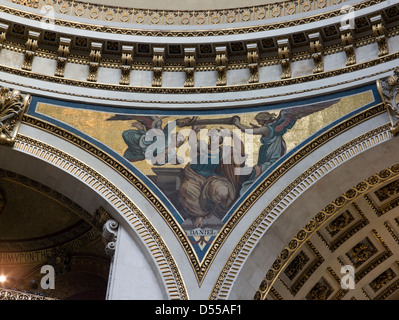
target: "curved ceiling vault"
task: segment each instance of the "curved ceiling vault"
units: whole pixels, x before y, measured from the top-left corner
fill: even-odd
[[[39,297],[43,297],[55,299],[105,299],[110,259],[105,253],[102,233],[84,220],[86,213],[69,199],[48,187],[40,183],[10,171],[0,169],[0,274],[6,277],[5,281],[0,284],[0,295],[10,294],[14,291],[3,292],[2,288],[34,294]],[[41,286],[41,279],[44,275],[40,271],[43,265],[53,265],[55,273],[55,289],[46,289]]]

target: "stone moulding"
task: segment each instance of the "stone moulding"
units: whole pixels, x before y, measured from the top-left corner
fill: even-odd
[[[125,24],[135,24],[152,26],[156,25],[173,26],[196,26],[228,24],[233,25],[240,22],[247,22],[275,19],[273,18],[290,17],[295,14],[306,13],[312,13],[312,11],[329,7],[340,4],[344,4],[347,0],[332,0],[328,1],[322,0],[311,1],[307,0],[287,0],[283,2],[246,7],[222,9],[200,10],[174,10],[146,9],[100,5],[93,3],[89,4],[85,2],[62,0],[52,4],[52,8],[55,14],[64,15],[79,18],[88,18],[94,20],[98,23],[101,21],[122,23]],[[31,1],[15,0],[7,0],[14,3],[21,4],[36,9],[43,9],[49,2],[36,0]]]
[[[58,166],[61,169],[81,181],[82,183],[87,184],[97,192],[112,206],[119,212],[121,216],[128,221],[147,247],[155,262],[164,281],[166,291],[171,299],[180,299],[184,300],[188,299],[187,291],[179,270],[168,248],[160,235],[149,220],[145,216],[127,196],[105,178],[92,168],[60,150],[31,138],[23,135],[18,134],[16,138],[14,149],[40,159],[52,165]],[[66,137],[60,137],[64,139],[69,135],[65,133]],[[90,151],[95,152],[95,150]]]
[[[185,95],[192,94],[201,94],[235,92],[266,89],[286,86],[315,81],[350,73],[376,66],[380,64],[399,59],[399,52],[398,52],[364,62],[334,70],[292,78],[279,80],[271,82],[265,82],[245,84],[208,87],[182,87],[178,88],[168,87],[148,87],[128,86],[116,84],[108,84],[96,82],[83,81],[39,74],[10,67],[0,65],[0,71],[15,75],[38,80],[65,85],[72,86],[104,90],[134,93],[165,94],[181,94]],[[210,102],[240,102],[253,100],[262,98],[251,96],[247,98],[226,99],[213,101],[206,100],[194,101],[187,100],[177,101],[176,99],[170,102],[164,101],[143,101],[150,103],[156,102],[160,103],[179,104],[183,103],[196,104],[202,104]],[[340,85],[341,83],[329,83],[329,87]],[[144,102],[141,100],[130,100],[130,102]],[[48,89],[41,87],[40,90],[48,91]],[[87,95],[78,95],[82,97],[92,97]],[[384,70],[383,73],[392,70]],[[369,77],[370,73],[363,77]],[[306,89],[301,92],[310,91]],[[359,78],[354,79],[359,81]]]
[[[197,30],[188,29],[160,30],[155,24],[153,28],[137,28],[105,26],[100,24],[87,24],[66,19],[53,19],[52,22],[57,26],[62,26],[77,29],[94,31],[124,35],[163,37],[186,37],[217,36],[258,32],[271,30],[282,29],[287,27],[304,25],[313,22],[335,17],[342,16],[341,8],[331,11],[288,21],[271,23],[233,28],[229,25],[225,28],[221,28],[218,24],[211,23],[212,27],[217,24],[218,28],[208,30],[204,28]],[[29,12],[1,5],[0,10],[5,13],[29,19],[35,21],[43,21],[43,15]],[[386,0],[367,0],[353,5],[354,10],[357,11],[385,1]]]

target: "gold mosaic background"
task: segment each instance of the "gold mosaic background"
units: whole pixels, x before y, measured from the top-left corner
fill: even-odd
[[[38,103],[36,111],[63,122],[92,137],[104,144],[122,156],[127,147],[122,138],[122,132],[131,129],[131,125],[135,120],[119,121],[105,121],[113,115],[112,113],[58,106],[44,103]],[[327,125],[354,110],[370,103],[374,101],[373,95],[371,91],[367,91],[362,93],[342,98],[339,102],[328,108],[305,117],[298,120],[293,128],[288,131],[284,136],[288,151]],[[147,175],[154,174],[151,168],[152,166],[145,161],[138,161],[133,164],[143,173]],[[254,118],[258,112],[239,114],[242,123],[248,125],[257,123]],[[259,136],[254,136],[253,152],[252,155],[255,162],[257,158],[257,151],[260,145]],[[171,116],[163,119],[163,124],[185,117],[185,116]],[[199,117],[209,119],[213,118],[230,117],[237,114],[224,115],[207,116]],[[230,130],[237,129],[235,126],[227,125],[215,126],[218,128],[225,128]],[[276,109],[271,111],[277,114],[280,109]],[[246,149],[246,152],[250,154],[250,150]],[[211,129],[210,125],[205,128]],[[185,166],[187,164],[182,164],[181,167]]]

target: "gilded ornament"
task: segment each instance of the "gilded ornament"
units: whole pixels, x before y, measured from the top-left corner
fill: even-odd
[[[23,96],[19,91],[15,90],[12,91],[7,88],[2,87],[0,90],[0,144],[13,145],[15,142],[16,137],[23,115],[27,109],[31,99],[30,95]]]
[[[398,80],[399,74],[399,69],[396,69],[393,75],[384,80],[377,80],[377,87],[379,91],[381,98],[384,103],[389,115],[391,123],[391,130],[394,135],[397,135],[399,132],[399,88]]]

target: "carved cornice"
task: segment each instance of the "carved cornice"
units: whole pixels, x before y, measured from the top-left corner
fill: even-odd
[[[167,87],[147,87],[125,86],[116,84],[96,83],[89,82],[44,75],[0,65],[0,71],[16,75],[48,82],[66,85],[113,91],[119,91],[141,93],[160,94],[188,94],[211,93],[234,92],[267,89],[305,83],[311,81],[315,81],[357,71],[375,66],[380,64],[399,59],[399,51],[382,57],[353,65],[330,71],[298,77],[269,82],[253,83],[249,84],[207,87],[183,87],[179,88]],[[255,99],[262,99],[262,97],[249,97],[247,98],[240,98],[217,100],[216,102],[237,102],[254,100]],[[176,104],[183,103],[199,103],[203,104],[209,102],[214,102],[216,101],[179,101],[175,100],[171,102],[161,102],[164,103]],[[337,86],[344,83],[329,83],[328,87]],[[141,100],[128,100],[131,102],[144,102]],[[307,92],[308,88],[294,93]],[[356,81],[361,78],[355,78],[346,82]],[[155,100],[150,100],[149,103],[160,102]],[[77,95],[84,97],[92,97],[85,95]],[[373,75],[367,75],[362,78],[366,78]],[[390,70],[384,70],[380,72],[392,71]],[[46,91],[45,87],[39,89]],[[266,97],[276,97],[276,95]],[[287,92],[281,95],[287,95]]]
[[[348,0],[335,0],[331,1],[319,0],[313,2],[309,0],[301,1],[299,4],[297,0],[287,0],[283,2],[272,3],[258,6],[208,10],[173,10],[145,9],[126,7],[120,7],[75,1],[62,0],[55,3],[49,2],[41,2],[38,0],[29,1],[17,0],[12,0],[13,3],[22,4],[31,8],[40,9],[49,4],[52,5],[53,11],[57,14],[80,18],[88,18],[98,22],[102,21],[153,26],[155,25],[176,26],[186,26],[193,25],[197,26],[229,24],[233,25],[240,22],[248,22],[266,20],[284,17],[290,17],[296,14],[303,13],[312,13],[313,10],[321,9],[342,3],[343,4]]]
[[[161,30],[154,27],[153,29],[147,28],[140,29],[117,27],[81,23],[63,19],[51,19],[55,25],[77,29],[95,31],[109,33],[139,36],[162,37],[193,37],[216,36],[251,33],[273,30],[302,25],[335,17],[342,16],[341,8],[336,10],[320,14],[282,22],[249,26],[232,28],[219,28],[207,30],[194,30],[190,29],[170,30]],[[2,5],[0,10],[5,13],[29,19],[35,21],[42,21],[44,16],[29,12],[12,8]],[[353,10],[357,11],[385,1],[386,0],[367,0],[353,5]],[[218,25],[213,23],[210,25]]]

